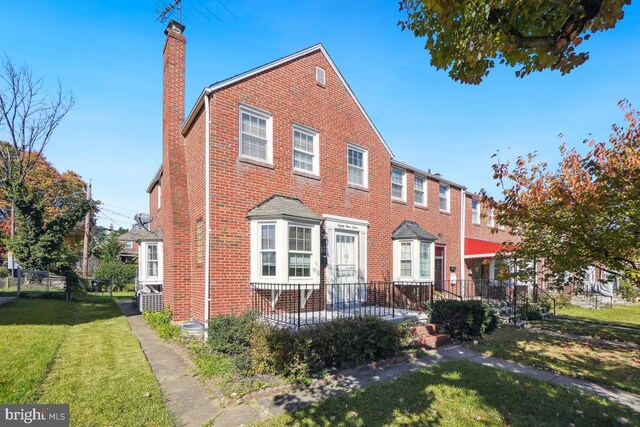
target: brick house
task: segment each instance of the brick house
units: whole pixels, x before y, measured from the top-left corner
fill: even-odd
[[[163,163],[148,187],[152,231],[163,236],[153,241],[141,243],[142,262],[141,270],[162,276],[164,305],[172,308],[175,320],[195,319],[205,321],[216,314],[249,310],[254,297],[271,298],[272,308],[277,306],[282,285],[292,285],[305,293],[296,303],[302,305],[311,299],[333,307],[346,301],[351,297],[331,291],[326,284],[338,283],[399,282],[407,283],[430,282],[443,291],[457,293],[461,279],[472,273],[465,246],[466,229],[473,230],[468,236],[498,243],[503,235],[475,232],[469,203],[473,199],[464,186],[394,159],[393,153],[321,44],[311,47],[204,88],[185,120],[184,102],[185,48],[184,26],[172,20],[165,31],[163,102]]]

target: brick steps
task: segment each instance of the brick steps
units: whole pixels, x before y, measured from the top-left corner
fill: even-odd
[[[437,325],[433,324],[426,324],[414,327],[413,327],[411,332],[414,337],[414,342],[420,347],[425,348],[434,349],[449,342],[451,337],[447,334],[437,332]]]

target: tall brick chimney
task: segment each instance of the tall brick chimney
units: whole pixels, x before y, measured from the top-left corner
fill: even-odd
[[[166,38],[164,49],[163,96],[163,157],[161,195],[163,203],[160,213],[160,223],[163,234],[163,285],[164,305],[170,307],[173,311],[174,320],[186,320],[191,318],[190,293],[190,265],[189,260],[190,222],[185,161],[185,142],[180,132],[180,128],[184,120],[185,66],[186,39],[183,34],[185,27],[172,19],[165,30]]]

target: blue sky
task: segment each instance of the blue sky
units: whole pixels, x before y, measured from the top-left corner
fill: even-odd
[[[615,29],[594,35],[583,47],[592,54],[589,62],[565,76],[550,71],[516,79],[513,69],[496,68],[481,86],[461,85],[450,80],[445,72],[432,69],[422,41],[395,25],[401,17],[396,1],[345,2],[341,1],[223,1],[235,17],[228,13],[218,0],[184,0],[187,41],[187,67],[186,102],[188,111],[204,86],[320,42],[325,46],[398,159],[443,174],[446,178],[467,185],[472,192],[484,187],[496,194],[491,168],[491,155],[499,149],[503,158],[538,150],[542,159],[552,164],[558,161],[559,132],[570,147],[578,145],[591,134],[599,140],[608,137],[611,124],[623,121],[617,102],[624,97],[640,108],[640,5],[626,6],[626,16]],[[46,150],[47,157],[60,170],[71,169],[92,180],[94,196],[104,202],[104,211],[99,217],[100,225],[130,226],[134,212],[148,211],[146,187],[161,162],[161,117],[163,25],[155,21],[156,5],[166,0],[117,2],[100,0],[70,2],[25,0],[3,3],[3,36],[0,40],[0,53],[5,53],[16,63],[29,65],[37,75],[54,84],[57,78],[78,98],[76,106],[56,132]]]

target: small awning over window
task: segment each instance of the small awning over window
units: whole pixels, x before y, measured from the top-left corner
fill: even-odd
[[[322,221],[322,217],[319,216],[306,206],[297,198],[279,195],[274,195],[251,209],[247,214],[247,218],[251,219],[264,218],[287,217],[311,220]]]
[[[392,233],[392,240],[398,240],[403,239],[412,240],[414,239],[432,242],[438,239],[430,233],[421,228],[418,224],[412,221],[404,220]]]
[[[504,248],[503,247],[502,243],[481,240],[479,239],[465,238],[465,247],[464,252],[465,258],[473,258],[494,257],[497,252]]]

